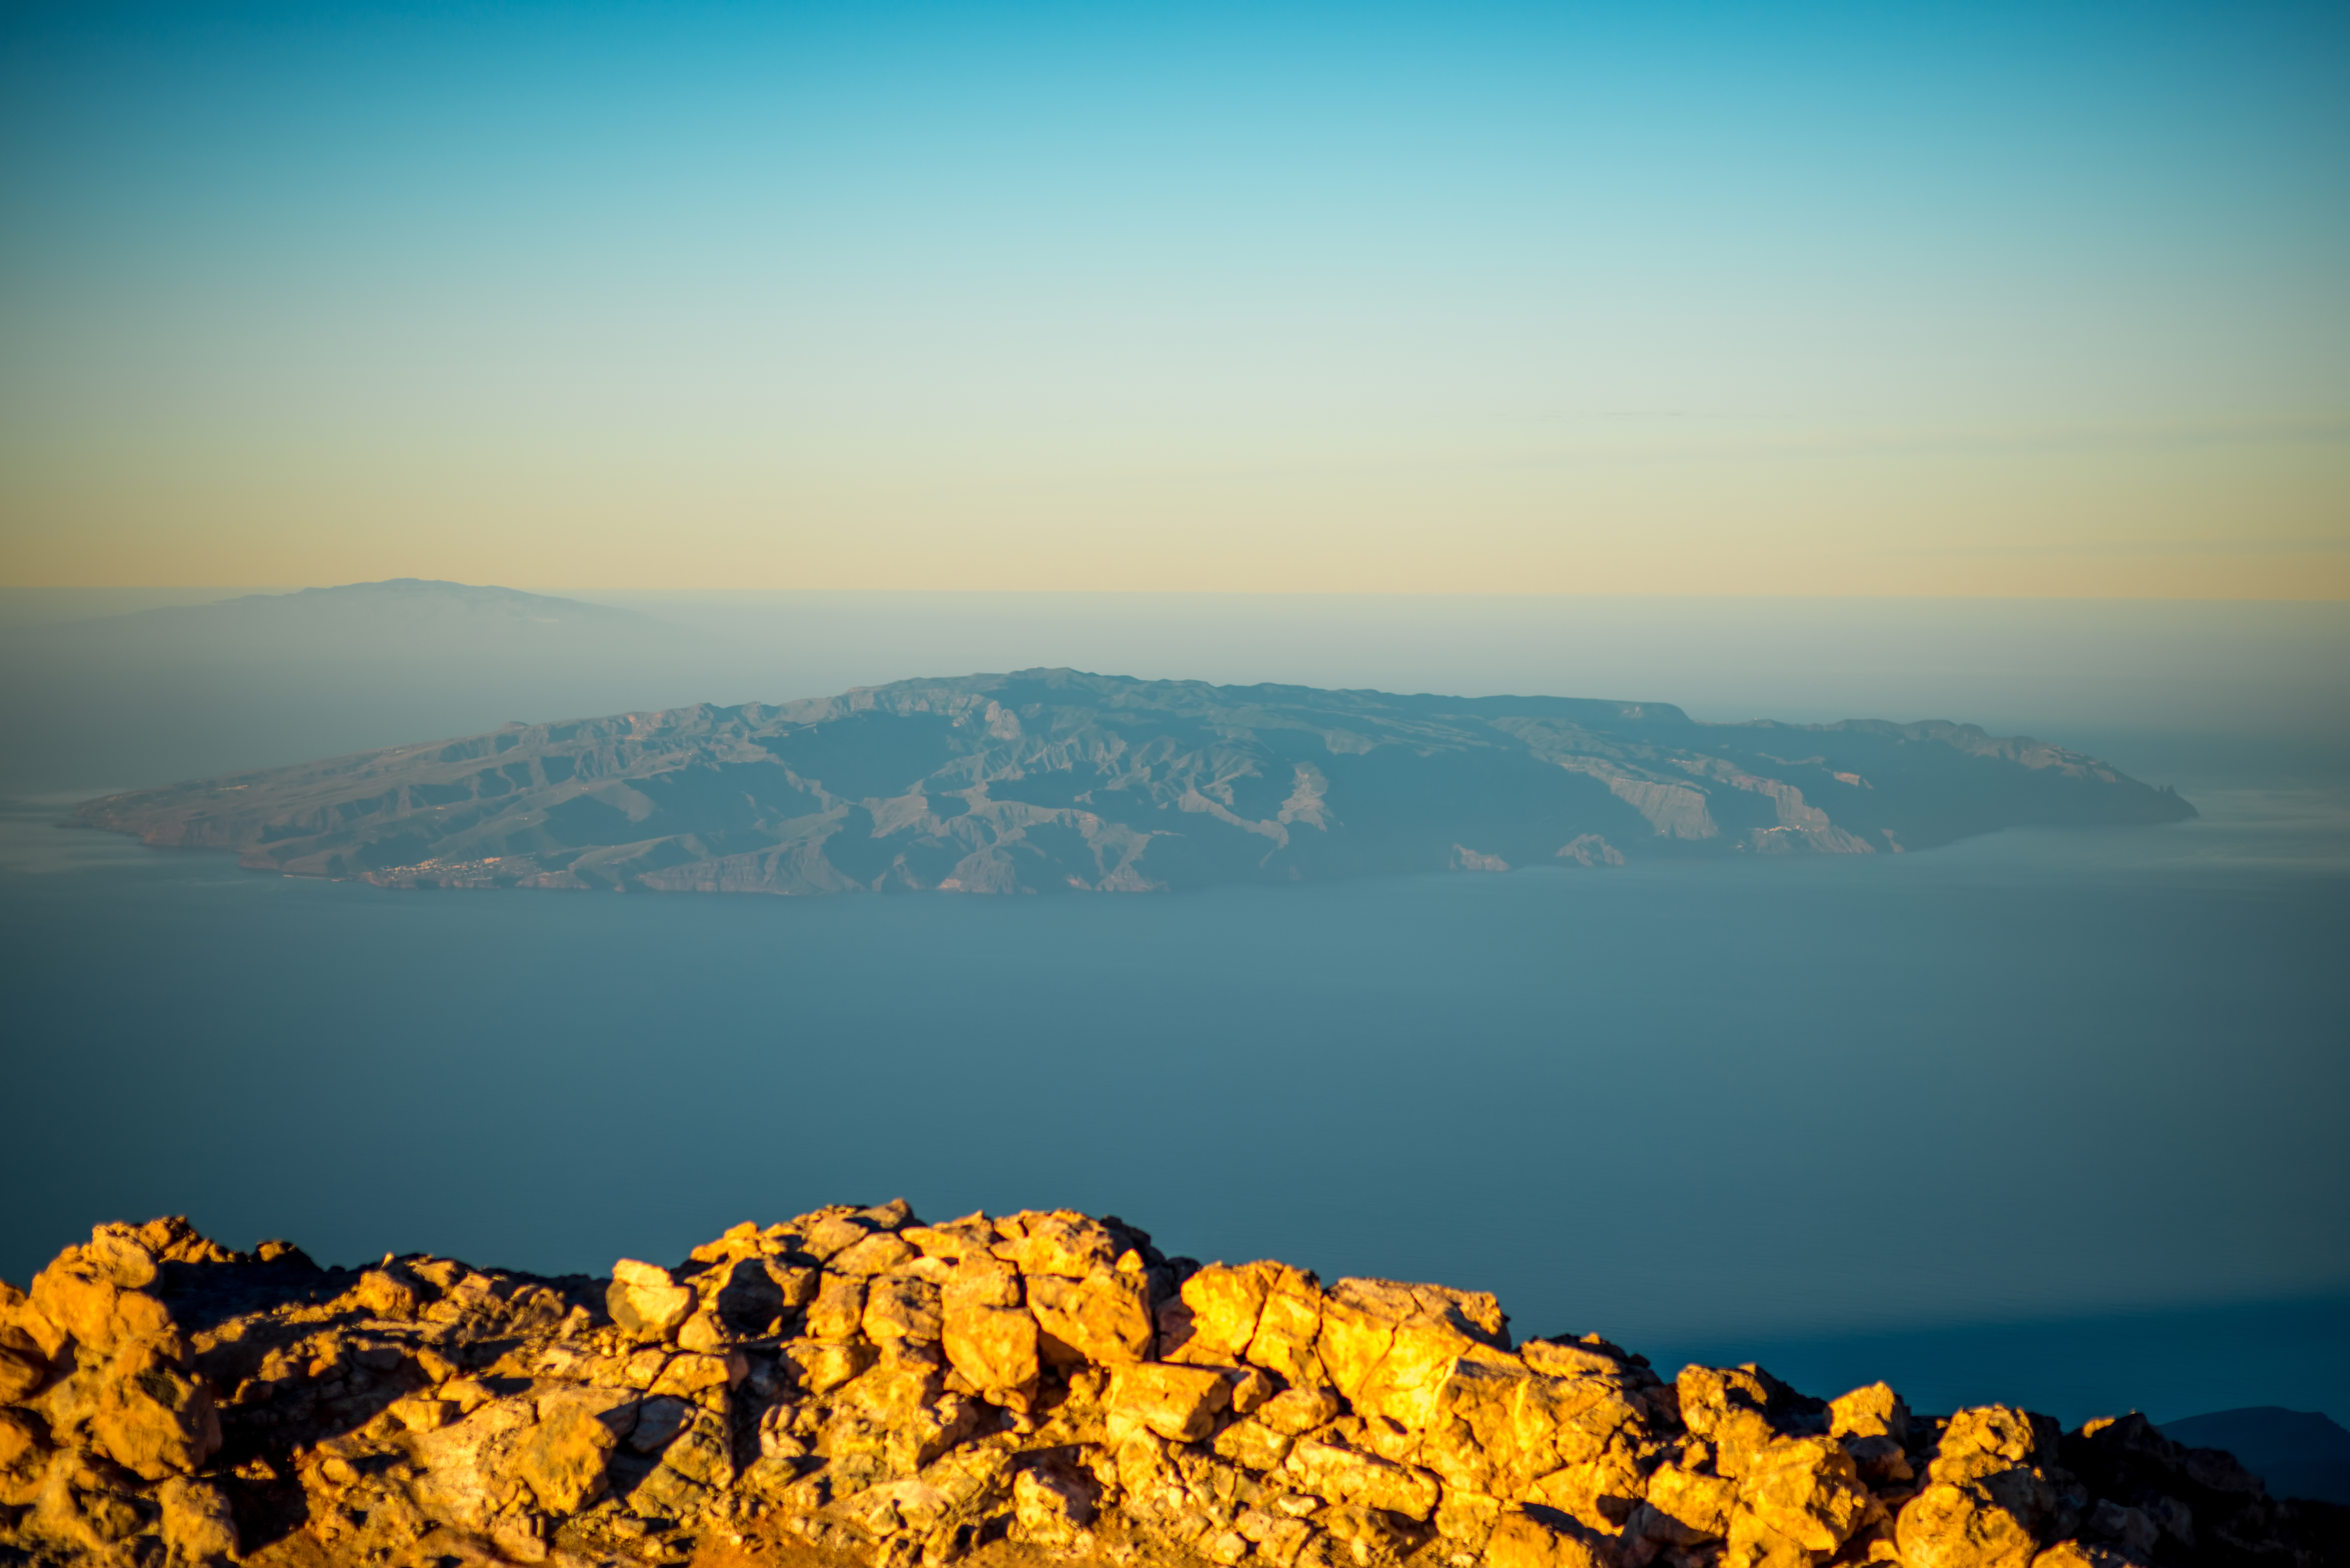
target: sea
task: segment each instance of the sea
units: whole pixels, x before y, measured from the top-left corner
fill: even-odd
[[[181,1212],[231,1246],[285,1236],[330,1263],[419,1250],[530,1271],[603,1272],[621,1255],[671,1262],[733,1222],[903,1196],[927,1219],[1039,1206],[1116,1214],[1198,1260],[1280,1257],[1322,1273],[1438,1281],[1498,1293],[1519,1335],[1600,1333],[1658,1364],[1757,1362],[1815,1395],[1887,1377],[1919,1409],[2016,1402],[2070,1421],[2136,1408],[2161,1420],[2250,1405],[2350,1414],[2350,795],[2334,753],[2169,732],[2137,745],[2203,813],[2174,826],[2004,832],[1918,854],[1416,876],[1145,896],[832,898],[399,890],[249,873],[225,854],[158,849],[65,824],[73,793],[21,793],[0,807],[0,973],[7,996],[0,1080],[0,1275],[17,1284],[95,1221]]]

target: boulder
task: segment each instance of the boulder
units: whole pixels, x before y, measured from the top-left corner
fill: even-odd
[[[1488,1294],[1378,1280],[1349,1278],[1337,1282],[1322,1302],[1321,1330],[1315,1347],[1325,1373],[1342,1395],[1366,1413],[1393,1414],[1407,1426],[1426,1426],[1427,1403],[1451,1362],[1474,1344],[1506,1351],[1507,1338],[1498,1303]]]
[[[608,1459],[618,1438],[608,1424],[576,1401],[542,1407],[541,1418],[522,1439],[516,1454],[515,1474],[530,1490],[542,1509],[558,1515],[575,1512],[593,1502],[604,1491]]]
[[[1052,1547],[1073,1546],[1079,1532],[1094,1521],[1099,1507],[1099,1487],[1091,1476],[1081,1472],[1037,1468],[1019,1471],[1014,1484],[1014,1521],[1023,1540],[1035,1544]]]
[[[2057,1543],[2038,1553],[2032,1561],[2031,1568],[2147,1568],[2150,1559],[2105,1546],[2075,1540],[2067,1540]]]
[[[161,1536],[175,1568],[203,1568],[230,1562],[238,1556],[240,1538],[231,1502],[216,1485],[175,1476],[166,1480],[157,1490]]]
[[[1170,1441],[1198,1442],[1211,1433],[1217,1417],[1229,1407],[1232,1385],[1223,1370],[1163,1363],[1129,1363],[1114,1368],[1106,1402],[1110,1423],[1109,1440],[1116,1444],[1134,1426],[1143,1427]]]
[[[682,1325],[697,1306],[697,1295],[691,1288],[677,1284],[667,1270],[634,1260],[623,1259],[615,1262],[612,1281],[606,1296],[607,1308],[614,1323],[631,1336],[647,1340],[666,1340]]]
[[[1754,1366],[1718,1369],[1692,1366],[1682,1368],[1676,1380],[1680,1417],[1690,1432],[1712,1445],[1716,1468],[1723,1475],[1737,1475],[1780,1435],[1768,1416],[1774,1381]]]
[[[1648,1478],[1642,1505],[1634,1522],[1627,1522],[1627,1533],[1638,1533],[1667,1545],[1688,1546],[1727,1538],[1739,1485],[1731,1479],[1708,1475],[1669,1464],[1659,1467]]]
[[[1298,1488],[1336,1504],[1358,1504],[1397,1513],[1416,1521],[1429,1520],[1440,1498],[1438,1479],[1428,1471],[1334,1443],[1311,1438],[1297,1440],[1284,1462],[1282,1473]]]
[[[1249,1470],[1263,1472],[1277,1469],[1286,1458],[1295,1439],[1257,1418],[1235,1421],[1214,1435],[1213,1450],[1217,1456]]]
[[[14,1403],[29,1397],[47,1381],[52,1367],[43,1346],[29,1332],[13,1323],[0,1322],[0,1406]]]
[[[1105,1223],[1076,1211],[1025,1211],[998,1220],[994,1225],[1002,1239],[993,1250],[993,1255],[1012,1264],[1024,1276],[1046,1275],[1079,1279],[1114,1270],[1124,1250]]]
[[[1761,1568],[1761,1564],[1818,1564],[1829,1561],[1879,1509],[1842,1446],[1827,1436],[1778,1439],[1753,1456],[1740,1478],[1729,1530],[1725,1568]]]
[[[919,1278],[899,1275],[873,1279],[868,1287],[861,1325],[866,1337],[876,1342],[901,1338],[938,1341],[942,1335],[942,1305],[941,1286]]]
[[[1064,1366],[1135,1362],[1144,1359],[1152,1348],[1154,1327],[1148,1294],[1148,1278],[1142,1272],[1105,1269],[1076,1278],[1057,1274],[1035,1274],[1026,1279],[1026,1302],[1041,1334],[1040,1349],[1047,1362]]]
[[[1282,1264],[1266,1265],[1266,1292],[1245,1357],[1249,1363],[1269,1370],[1293,1388],[1326,1386],[1329,1382],[1315,1348],[1321,1331],[1322,1293],[1314,1274]]]
[[[193,1471],[223,1445],[223,1433],[210,1387],[202,1378],[188,1374],[162,1347],[151,1340],[126,1345],[108,1366],[90,1415],[90,1429],[108,1455],[141,1479],[151,1481]]]
[[[153,1259],[141,1249],[108,1237],[114,1244],[93,1254],[90,1248],[69,1248],[33,1279],[29,1303],[38,1319],[95,1356],[105,1356],[125,1342],[166,1339],[176,1331],[169,1311],[158,1298],[121,1281],[140,1276],[136,1262],[143,1259],[145,1279],[154,1278]],[[57,1347],[50,1345],[47,1353],[54,1359]]]
[[[1930,1484],[1902,1508],[1897,1519],[1896,1537],[1904,1568],[2029,1568],[2042,1545],[2025,1521],[1996,1501],[1981,1487],[1948,1481]]]
[[[1024,1306],[1021,1277],[1008,1266],[990,1257],[979,1257],[958,1265],[941,1289],[941,1345],[955,1371],[975,1389],[986,1394],[1032,1388],[1040,1373],[1040,1338],[1038,1324]]]
[[[33,1503],[39,1495],[52,1449],[47,1423],[34,1411],[0,1407],[0,1507],[20,1507]]]
[[[2109,1499],[2098,1499],[2082,1523],[2082,1534],[2124,1553],[2149,1560],[2158,1546],[2161,1532],[2150,1515],[2139,1508],[2123,1505]]]
[[[2054,1460],[2058,1444],[2056,1428],[2048,1418],[2011,1407],[1992,1406],[1962,1409],[1951,1417],[1940,1434],[1928,1473],[1934,1481],[1962,1482],[1978,1480],[2005,1470]]]
[[[1615,1568],[1609,1542],[1559,1517],[1539,1518],[1526,1511],[1512,1511],[1500,1514],[1484,1548],[1483,1568]]]
[[[1164,1360],[1228,1366],[1242,1363],[1254,1337],[1267,1292],[1279,1265],[1257,1262],[1234,1268],[1219,1263],[1200,1269],[1182,1282],[1178,1296],[1159,1304],[1157,1314],[1159,1355]]]
[[[798,1340],[784,1342],[777,1349],[777,1366],[789,1376],[797,1393],[817,1398],[831,1393],[868,1369],[879,1358],[879,1351],[867,1342]]]
[[[861,1331],[868,1286],[867,1276],[837,1273],[827,1270],[821,1277],[817,1295],[806,1310],[806,1325],[807,1334],[819,1339],[846,1340],[858,1336]]]
[[[871,1234],[827,1259],[824,1266],[827,1272],[847,1276],[866,1277],[887,1273],[911,1261],[918,1255],[917,1249],[899,1236],[887,1231]]]
[[[1905,1402],[1887,1384],[1880,1382],[1847,1393],[1829,1402],[1829,1435],[1838,1438],[1889,1438],[1897,1446],[1908,1442],[1909,1413]]]
[[[1254,1412],[1255,1418],[1276,1432],[1295,1437],[1328,1424],[1341,1413],[1345,1406],[1334,1391],[1325,1387],[1298,1387],[1282,1390],[1265,1400]]]

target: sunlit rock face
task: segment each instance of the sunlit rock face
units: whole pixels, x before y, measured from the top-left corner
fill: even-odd
[[[881,1566],[1022,1557],[1279,1568],[1808,1568],[1880,1562],[1918,1568],[2085,1568],[2254,1563],[2307,1568],[2350,1560],[2350,1510],[2274,1499],[2226,1454],[2172,1443],[2135,1415],[2062,1432],[2046,1417],[1999,1406],[1923,1416],[1881,1383],[1821,1401],[1754,1367],[1684,1367],[1672,1381],[1599,1335],[1515,1341],[1493,1296],[1444,1287],[1166,1258],[1132,1226],[1062,1210],[922,1224],[902,1201],[734,1227],[674,1267],[621,1259],[608,1278],[536,1278],[419,1254],[363,1270],[322,1270],[285,1242],[232,1253],[175,1220],[102,1227],[19,1290],[0,1290],[0,1561],[147,1568],[224,1564],[665,1563],[728,1553]]]
[[[1655,856],[1900,853],[2012,826],[2178,821],[2194,808],[2081,753],[1951,723],[1700,724],[1671,705],[1542,697],[1447,698],[1274,686],[1232,688],[1041,670],[889,685],[782,707],[694,707],[500,731],[90,801],[78,816],[156,844],[236,848],[248,867],[397,885],[815,893],[1124,891],[1409,871],[1504,872],[1537,865],[1595,870]]]

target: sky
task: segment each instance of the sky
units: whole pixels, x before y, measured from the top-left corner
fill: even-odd
[[[2350,598],[2350,9],[2303,4],[915,5],[38,5],[0,7],[0,587],[310,584],[413,576],[545,587]]]

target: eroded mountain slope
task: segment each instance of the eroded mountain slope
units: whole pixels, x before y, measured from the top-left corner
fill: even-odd
[[[538,725],[103,798],[79,807],[81,819],[158,844],[234,847],[251,867],[409,885],[778,892],[1129,890],[1396,871],[1614,864],[1648,854],[1897,853],[2012,826],[2178,821],[2194,808],[2079,753],[1950,723],[1708,724],[1668,705],[1541,697],[1464,699],[1269,686],[1225,688],[1045,670],[884,686],[779,707],[695,708]]]

